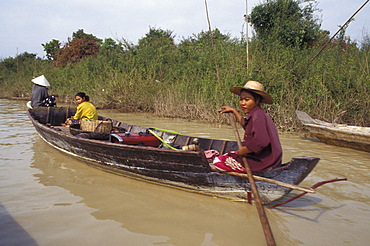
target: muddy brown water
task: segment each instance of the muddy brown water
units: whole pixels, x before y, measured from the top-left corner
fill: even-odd
[[[255,206],[178,190],[139,181],[105,172],[87,165],[82,161],[58,151],[43,141],[36,132],[27,117],[25,102],[0,99],[1,125],[0,130],[0,245],[179,245],[198,245],[203,246],[228,245],[266,245],[258,214]],[[370,211],[370,153],[326,145],[312,138],[305,138],[296,134],[281,134],[285,162],[296,156],[314,156],[322,159],[310,175],[300,185],[309,187],[320,181],[336,178],[345,178],[349,180],[324,185],[318,188],[316,194],[308,194],[286,205],[273,209],[265,209],[276,241],[278,245],[369,245]],[[184,120],[156,118],[146,114],[125,114],[101,109],[100,114],[137,125],[175,130],[183,134],[211,138],[234,139],[232,128],[192,122]],[[286,197],[288,198],[300,193],[294,192]]]

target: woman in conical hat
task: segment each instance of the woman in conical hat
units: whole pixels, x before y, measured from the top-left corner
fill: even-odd
[[[211,167],[220,171],[229,171],[245,173],[246,171],[241,157],[246,157],[252,172],[263,172],[271,168],[275,168],[280,166],[282,161],[282,150],[277,130],[272,120],[266,112],[260,107],[260,103],[272,104],[273,102],[271,95],[264,91],[264,86],[260,83],[256,81],[249,81],[242,87],[231,87],[229,91],[240,96],[239,102],[243,113],[245,117],[232,107],[228,106],[221,106],[221,113],[233,113],[245,131],[242,147],[236,151],[232,151],[224,155],[215,158]]]
[[[48,89],[47,87],[51,85],[49,83],[43,74],[40,76],[35,78],[31,80],[34,83],[32,88],[31,101],[31,106],[32,108],[41,107],[43,106],[43,101],[49,97],[48,93]]]
[[[56,94],[48,96],[48,89],[47,87],[51,85],[49,83],[43,74],[40,76],[35,78],[31,80],[34,84],[32,88],[31,101],[26,104],[31,108],[42,107],[56,107],[56,97],[58,97],[58,95]]]

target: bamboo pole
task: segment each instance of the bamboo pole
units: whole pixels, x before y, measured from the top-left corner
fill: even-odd
[[[219,68],[216,56],[216,50],[214,41],[213,37],[212,28],[211,26],[209,14],[207,0],[205,0],[205,5],[207,21],[208,24],[210,37],[212,49],[214,61],[216,72],[217,79],[218,83],[218,87],[220,94],[219,94],[220,96],[223,100],[224,102],[224,94],[222,91],[221,80],[220,75]]]
[[[246,69],[248,73],[249,65],[249,45],[248,38],[249,40],[248,20],[248,0],[246,0],[246,13],[245,17],[246,33]]]
[[[326,47],[334,38],[344,27],[346,27],[349,22],[352,21],[355,16],[370,0],[366,0],[355,12],[338,30],[322,47],[314,56],[308,63],[305,67],[305,71],[307,68],[307,67],[311,65],[311,64],[316,58]]]

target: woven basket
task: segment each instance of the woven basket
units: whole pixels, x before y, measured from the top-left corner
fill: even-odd
[[[90,121],[81,120],[80,124],[81,128],[81,130],[85,131],[96,132],[104,132],[108,133],[112,131],[113,126],[111,121],[96,120]]]

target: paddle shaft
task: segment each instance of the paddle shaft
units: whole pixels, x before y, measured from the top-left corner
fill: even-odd
[[[276,245],[276,243],[270,226],[263,206],[256,186],[253,175],[250,168],[247,158],[243,157],[243,161],[246,169],[249,182],[251,187],[255,202],[256,206],[260,219],[262,227],[264,232],[267,245]],[[234,130],[235,134],[238,143],[239,149],[242,145],[241,144],[240,136],[239,136],[235,122],[235,118],[233,113],[229,114],[230,118],[230,122]]]
[[[253,178],[256,180],[271,183],[281,186],[297,190],[309,193],[316,193],[316,191],[312,188],[301,187],[299,186],[290,184],[275,180],[259,176],[253,175]],[[235,172],[225,172],[227,173],[231,175],[233,175],[248,178],[247,174]]]

